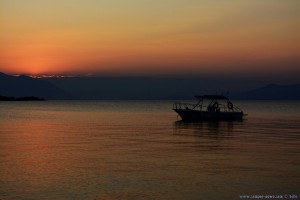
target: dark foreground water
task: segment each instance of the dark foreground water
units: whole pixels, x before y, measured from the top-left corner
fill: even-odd
[[[178,122],[176,114],[171,110],[173,102],[161,101],[48,101],[44,102],[0,102],[0,200],[37,199],[179,199],[246,199],[246,195],[273,195],[284,199],[300,198],[300,101],[241,101],[236,103],[249,114],[246,120],[233,122],[214,122],[188,123]]]

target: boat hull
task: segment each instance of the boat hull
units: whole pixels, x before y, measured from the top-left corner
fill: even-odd
[[[203,111],[184,109],[173,109],[182,119],[184,121],[205,121],[210,120],[214,121],[229,120],[242,120],[244,115],[244,113],[242,112],[213,112]]]

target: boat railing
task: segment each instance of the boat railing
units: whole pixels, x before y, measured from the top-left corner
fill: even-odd
[[[195,110],[196,108],[197,106],[198,108],[198,104],[185,103],[179,102],[175,102],[173,105],[173,109],[186,109]]]
[[[188,103],[176,102],[173,105],[173,109],[186,110],[192,110],[207,111],[209,106],[205,106],[201,104],[197,103],[197,104]],[[219,104],[217,109],[221,112],[242,112],[242,111],[239,107],[235,106],[232,106],[232,108],[229,108],[227,104]]]

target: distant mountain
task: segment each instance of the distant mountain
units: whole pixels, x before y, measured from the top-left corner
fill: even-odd
[[[234,98],[243,99],[252,99],[279,100],[289,100],[296,99],[294,100],[300,99],[300,84],[288,85],[287,85],[268,84],[268,85],[252,90],[233,95]]]
[[[18,76],[13,76],[7,75],[3,73],[0,73],[0,95],[5,96],[18,97],[16,98],[22,97],[26,97],[35,96],[40,98],[51,99],[70,99],[71,97],[69,94],[56,86],[44,80],[32,78],[24,75]]]
[[[260,82],[253,84],[254,80],[215,78],[207,77],[125,77],[67,77],[63,78],[45,78],[45,80],[68,92],[78,99],[101,100],[110,99],[120,99],[124,100],[129,99],[139,100],[148,99],[168,100],[179,99],[194,99],[194,95],[213,94],[224,94],[230,98],[243,99],[299,99],[299,85],[293,85],[283,86],[272,84],[254,90],[250,90],[264,84]],[[246,92],[238,92],[240,91],[248,91]]]
[[[254,80],[214,78],[208,77],[162,77],[158,78],[154,77],[75,77],[53,78],[32,78],[24,75],[18,76],[9,76],[0,72],[0,95],[4,96],[19,97],[34,96],[47,99],[68,99],[91,100],[145,100],[143,99],[152,100],[194,99],[194,95],[213,94],[223,94],[233,99],[300,99],[300,84],[290,85],[281,85],[271,84],[252,90],[250,88],[255,88],[266,83],[256,82]]]

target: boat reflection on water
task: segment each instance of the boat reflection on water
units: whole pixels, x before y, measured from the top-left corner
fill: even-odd
[[[181,120],[179,121],[174,122],[174,134],[177,135],[188,136],[205,137],[218,139],[219,138],[228,138],[232,137],[235,130],[240,130],[241,127],[243,123],[243,120],[233,121],[210,121],[190,122],[186,122]]]

